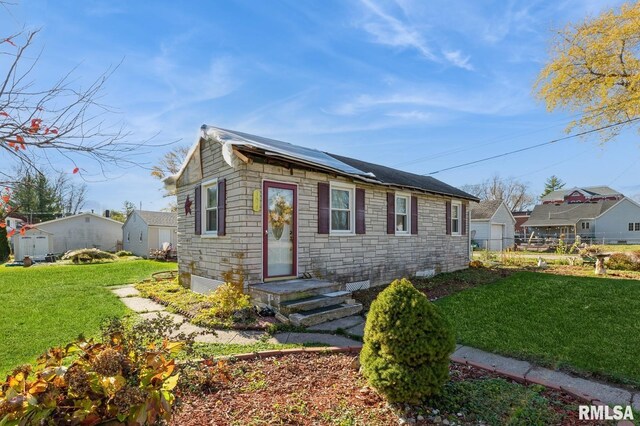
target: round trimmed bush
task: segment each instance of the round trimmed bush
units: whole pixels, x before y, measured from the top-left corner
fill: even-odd
[[[455,338],[450,324],[434,305],[406,279],[393,281],[390,286],[380,293],[371,306],[365,327],[364,342],[360,357],[363,373],[371,385],[381,393],[391,402],[404,402],[417,403],[431,396],[438,395],[448,378],[449,356],[455,348]]]

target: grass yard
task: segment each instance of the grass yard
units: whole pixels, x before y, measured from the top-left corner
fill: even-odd
[[[563,369],[585,375],[594,375],[640,388],[640,365],[637,361],[640,350],[640,281],[630,280],[555,275],[531,272],[518,272],[498,282],[470,289],[444,298],[436,302],[453,323],[460,343],[489,351],[532,361],[542,365]]]
[[[34,361],[37,356],[52,346],[66,344],[82,333],[89,337],[96,333],[102,320],[107,317],[124,315],[127,311],[124,305],[108,290],[107,286],[137,282],[148,277],[154,272],[176,268],[176,264],[143,260],[133,260],[101,264],[36,266],[31,268],[13,267],[0,267],[0,305],[3,306],[0,324],[0,376],[3,376],[17,365]]]

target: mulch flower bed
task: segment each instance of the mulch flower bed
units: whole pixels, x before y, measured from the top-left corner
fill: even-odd
[[[441,407],[454,406],[449,402],[435,403],[431,406],[390,405],[373,389],[367,386],[365,380],[358,371],[358,357],[352,354],[301,353],[258,359],[230,361],[227,367],[232,378],[226,383],[221,383],[217,389],[208,394],[184,393],[170,424],[175,425],[351,425],[445,424],[454,425],[479,424],[501,424],[506,419],[482,421],[477,418],[478,400],[473,402],[476,415],[464,414],[466,402],[452,412],[448,412]],[[534,405],[540,410],[567,425],[592,424],[578,421],[577,401],[571,396],[537,386],[531,390],[530,404],[525,406],[527,410]],[[501,378],[495,374],[469,366],[451,363],[451,384],[467,381],[486,381],[488,389],[495,389],[496,382],[511,390],[516,386],[523,388],[527,387]],[[500,394],[491,393],[495,400],[508,397],[510,390]]]

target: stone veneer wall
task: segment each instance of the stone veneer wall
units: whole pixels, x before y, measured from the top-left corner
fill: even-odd
[[[321,173],[254,163],[247,165],[238,161],[235,168],[229,167],[222,158],[220,146],[217,142],[203,141],[199,155],[195,155],[178,183],[178,247],[179,267],[182,283],[188,284],[189,273],[219,280],[231,270],[244,275],[246,283],[260,282],[262,273],[262,212],[252,212],[252,194],[255,189],[261,189],[263,179],[298,184],[298,274],[308,272],[317,277],[342,282],[370,280],[372,285],[386,284],[396,278],[412,276],[418,270],[434,269],[438,272],[447,272],[467,267],[469,259],[469,235],[445,235],[445,202],[451,198],[412,192],[418,199],[418,235],[390,235],[386,233],[386,193],[392,190],[382,186],[356,182],[356,187],[365,189],[366,235],[336,235],[317,234],[317,182],[353,182],[348,179]],[[185,214],[183,207],[187,194],[194,200],[194,188],[199,183],[217,177],[227,179],[227,202],[226,237],[206,238],[194,234],[194,216]],[[200,157],[204,173],[204,180],[200,173]]]

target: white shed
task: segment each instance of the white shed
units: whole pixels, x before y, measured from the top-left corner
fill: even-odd
[[[491,201],[484,201],[472,206],[470,214],[470,227],[472,243],[475,242],[480,248],[495,251],[501,251],[513,246],[515,242],[514,238],[516,221],[504,202],[500,200],[495,200]]]
[[[27,256],[34,260],[43,260],[47,254],[53,253],[53,241],[52,234],[40,229],[33,228],[26,230],[23,234],[19,233],[14,234],[12,238],[15,260],[22,261],[26,255]]]
[[[35,225],[36,229],[48,232],[53,241],[52,253],[61,254],[71,250],[86,248],[96,248],[105,251],[115,251],[117,246],[117,242],[122,238],[122,223],[93,213],[82,213],[77,215],[69,216],[45,222]]]
[[[128,217],[122,228],[123,249],[129,251],[138,256],[144,257],[148,257],[151,250],[161,249],[165,242],[170,243],[173,248],[177,247],[177,212],[162,212],[139,210],[134,210]]]

